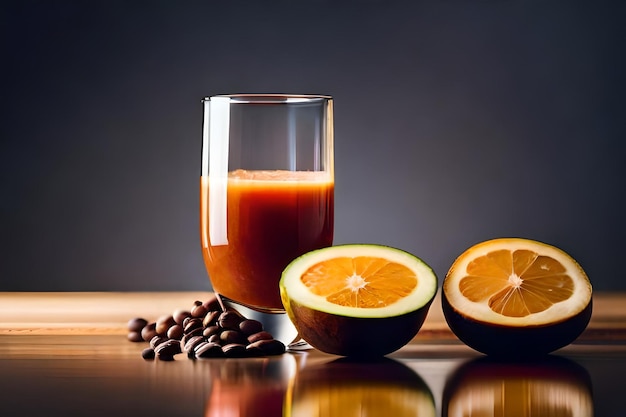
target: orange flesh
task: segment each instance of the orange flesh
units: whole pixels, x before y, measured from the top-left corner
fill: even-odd
[[[361,257],[344,257],[331,259],[318,263],[307,270],[301,277],[302,282],[309,288],[312,293],[325,297],[329,302],[343,306],[363,308],[381,308],[394,303],[410,294],[417,287],[418,279],[414,272],[405,266],[382,258],[363,256]]]
[[[533,251],[525,250],[517,250],[512,252],[508,250],[497,250],[475,259],[468,264],[466,271],[467,275],[460,280],[460,291],[465,297],[474,302],[487,302],[492,310],[503,315],[513,317],[522,317],[545,310],[556,303],[570,298],[574,290],[574,283],[561,263],[550,257],[539,255]]]

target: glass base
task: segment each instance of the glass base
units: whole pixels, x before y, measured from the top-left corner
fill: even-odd
[[[262,323],[265,330],[272,334],[275,339],[284,343],[288,351],[299,351],[313,349],[307,342],[300,338],[296,329],[286,313],[283,311],[265,312],[257,311],[221,295],[216,293],[219,302],[224,310],[235,310],[247,318],[256,320]]]

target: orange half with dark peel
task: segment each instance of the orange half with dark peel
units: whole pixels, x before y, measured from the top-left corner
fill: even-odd
[[[420,259],[402,250],[380,245],[364,244],[334,246],[310,252],[292,261],[283,272],[280,284],[280,288],[283,305],[302,338],[314,347],[324,352],[345,356],[362,357],[382,356],[399,349],[413,338],[421,327],[437,290],[437,279],[432,269]]]
[[[518,238],[500,238],[479,243],[468,249],[456,259],[444,279],[442,291],[442,303],[445,317],[451,330],[467,345],[485,354],[512,357],[534,356],[548,353],[570,344],[584,331],[590,319],[592,310],[592,286],[583,269],[570,255],[556,247],[534,240]]]

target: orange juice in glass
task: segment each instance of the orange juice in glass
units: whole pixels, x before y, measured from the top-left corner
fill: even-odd
[[[228,95],[211,97],[204,100],[205,113],[203,135],[203,149],[200,197],[200,227],[203,258],[213,289],[224,304],[241,311],[247,316],[253,315],[268,327],[276,327],[273,333],[285,333],[284,340],[296,336],[283,328],[290,325],[281,302],[278,284],[282,271],[290,261],[309,251],[332,245],[333,236],[334,198],[332,99],[327,96],[296,95]]]

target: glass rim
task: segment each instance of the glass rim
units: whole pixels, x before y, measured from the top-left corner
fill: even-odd
[[[332,96],[319,94],[261,94],[254,93],[250,94],[221,94],[204,97],[202,101],[207,102],[214,98],[229,98],[233,104],[286,104],[309,103],[321,101],[328,101],[332,100]]]

